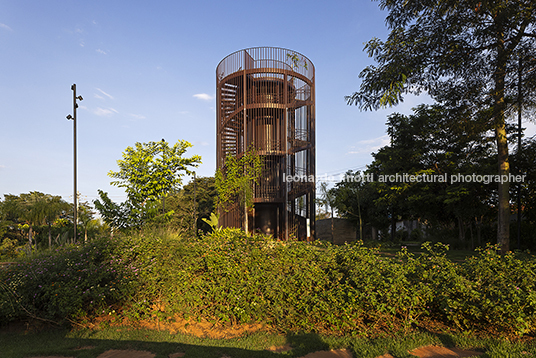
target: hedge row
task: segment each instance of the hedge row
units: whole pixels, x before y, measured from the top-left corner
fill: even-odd
[[[444,244],[423,244],[424,255],[413,255],[403,250],[394,258],[381,257],[375,249],[358,244],[335,246],[320,242],[312,243],[275,241],[260,235],[247,236],[240,230],[225,229],[198,240],[187,240],[164,235],[138,234],[111,241],[98,241],[83,246],[66,248],[45,256],[26,261],[1,272],[0,320],[5,321],[32,315],[53,320],[77,320],[89,315],[107,313],[121,305],[123,314],[138,318],[150,317],[156,313],[163,319],[172,319],[176,316],[203,318],[232,323],[265,322],[280,330],[295,330],[342,334],[371,334],[426,325],[430,320],[458,329],[491,330],[498,333],[523,335],[536,333],[536,261],[533,256],[512,254],[498,255],[494,247],[488,247],[461,263],[455,263],[446,258]]]

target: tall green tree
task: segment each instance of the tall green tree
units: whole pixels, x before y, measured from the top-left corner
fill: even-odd
[[[523,219],[533,224],[536,224],[536,166],[534,165],[536,162],[536,137],[527,138],[523,141],[521,150],[514,158],[513,165],[519,175],[525,175],[525,179],[521,184],[521,208]],[[517,196],[517,188],[513,186],[512,190]]]
[[[164,197],[174,190],[178,189],[182,183],[182,176],[192,174],[191,168],[197,167],[201,162],[201,158],[198,154],[189,158],[183,157],[189,147],[193,147],[190,142],[180,140],[172,146],[163,140],[158,142],[136,143],[134,147],[127,147],[123,155],[123,159],[117,161],[119,171],[110,171],[108,175],[117,180],[111,181],[112,185],[124,188],[131,201],[136,202],[153,201]]]
[[[29,228],[28,234],[28,238],[29,248],[31,249],[33,242],[33,230],[35,226],[43,224],[46,216],[46,206],[47,204],[46,199],[46,195],[40,192],[33,191],[33,192],[26,193],[20,194],[20,204],[19,208],[20,218],[24,222],[28,224]]]
[[[383,147],[373,154],[374,160],[364,174],[365,181],[344,181],[336,185],[337,208],[341,214],[354,220],[361,214],[367,224],[382,228],[384,223],[377,218],[390,216],[391,220],[391,234],[394,235],[396,220],[419,219],[436,227],[449,226],[457,222],[460,240],[465,241],[465,228],[478,218],[489,212],[491,201],[496,192],[495,188],[480,182],[450,182],[451,176],[459,174],[464,175],[475,173],[493,174],[491,159],[494,153],[489,136],[482,132],[480,128],[483,124],[468,118],[463,111],[450,109],[437,105],[421,105],[414,109],[414,113],[410,115],[395,113],[388,117],[387,128],[391,143]],[[412,182],[408,175],[422,178]],[[357,177],[350,172],[346,177],[353,178]]]
[[[100,199],[94,201],[95,206],[99,211],[108,225],[117,228],[124,228],[134,226],[138,227],[151,220],[161,221],[171,217],[172,212],[164,212],[161,218],[158,213],[158,208],[162,208],[160,202],[165,202],[165,198],[179,189],[182,183],[182,177],[193,173],[192,169],[198,166],[201,162],[201,158],[198,154],[188,158],[183,156],[192,144],[184,140],[180,140],[172,146],[163,140],[158,142],[136,143],[134,147],[127,147],[123,155],[123,159],[117,161],[119,171],[111,171],[107,174],[115,180],[111,184],[125,189],[127,196],[127,202],[120,204],[113,203],[105,192],[99,190]]]
[[[45,204],[44,221],[48,228],[48,245],[50,249],[52,246],[52,226],[55,221],[63,214],[70,210],[70,204],[65,201],[59,196],[47,195],[45,199]]]
[[[244,208],[244,230],[248,234],[248,214],[253,208],[253,196],[254,185],[258,183],[260,177],[263,169],[263,160],[257,153],[253,146],[239,156],[227,156],[224,168],[218,168],[215,175],[215,183],[218,194],[216,201],[218,208],[227,211],[231,204],[238,201],[240,206]]]
[[[16,229],[18,226],[20,214],[20,199],[18,196],[10,194],[4,194],[4,200],[0,202],[0,240],[5,239],[9,240],[9,242],[13,241],[19,244],[23,244],[23,236],[20,230]]]
[[[82,202],[80,203],[79,204],[78,215],[78,219],[84,230],[84,242],[88,242],[88,228],[90,224],[93,219],[93,215],[95,214],[88,202]]]
[[[385,42],[375,38],[366,44],[365,49],[378,65],[365,68],[359,75],[363,79],[360,90],[347,98],[348,104],[357,104],[363,109],[373,109],[394,105],[402,101],[404,94],[426,91],[436,99],[456,107],[462,104],[470,104],[475,107],[475,112],[488,117],[488,129],[495,132],[499,175],[508,175],[510,170],[505,115],[509,98],[515,90],[514,82],[516,77],[518,56],[521,48],[536,49],[536,2],[528,0],[493,0],[489,1],[465,0],[380,0],[380,7],[389,11],[386,22],[391,32]],[[509,250],[509,182],[503,182],[498,185],[498,225],[497,238],[503,252]],[[528,76],[536,76],[534,72]]]

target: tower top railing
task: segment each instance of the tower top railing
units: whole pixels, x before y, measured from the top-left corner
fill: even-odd
[[[217,66],[216,71],[218,82],[222,79],[232,74],[247,69],[261,69],[266,68],[291,71],[298,73],[310,80],[314,82],[314,64],[305,56],[296,51],[284,48],[270,47],[254,47],[237,51],[224,58]]]

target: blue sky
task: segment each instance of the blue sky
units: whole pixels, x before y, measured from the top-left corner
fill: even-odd
[[[362,168],[371,162],[371,152],[388,143],[385,131],[386,116],[395,111],[405,113],[427,99],[412,97],[396,108],[373,112],[360,112],[358,108],[347,106],[343,98],[359,87],[358,72],[373,61],[362,51],[364,43],[373,37],[386,38],[385,12],[380,11],[377,2],[367,0],[303,1],[146,1],[0,0],[0,194],[36,191],[62,196],[71,202],[73,189],[73,125],[65,116],[72,113],[72,84],[77,83],[77,92],[84,97],[78,112],[78,188],[83,200],[91,201],[97,197],[97,188],[109,192],[112,200],[121,201],[125,198],[123,190],[111,186],[107,171],[118,169],[116,163],[127,146],[142,142],[165,140],[172,143],[182,138],[194,144],[186,155],[201,154],[204,163],[196,170],[199,176],[213,176],[215,169],[215,70],[220,60],[232,52],[248,47],[267,46],[289,48],[305,55],[315,64],[316,73],[317,175],[336,175],[350,169]]]

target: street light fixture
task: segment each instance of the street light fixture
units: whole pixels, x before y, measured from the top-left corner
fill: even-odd
[[[69,114],[66,118],[69,120],[73,120],[73,139],[74,175],[74,193],[73,197],[74,211],[74,215],[73,219],[74,223],[74,237],[75,243],[77,240],[77,222],[78,218],[77,211],[78,206],[77,183],[77,136],[76,127],[77,109],[78,107],[77,100],[82,101],[83,99],[81,95],[76,96],[76,84],[72,84],[71,89],[73,92],[73,115]]]

